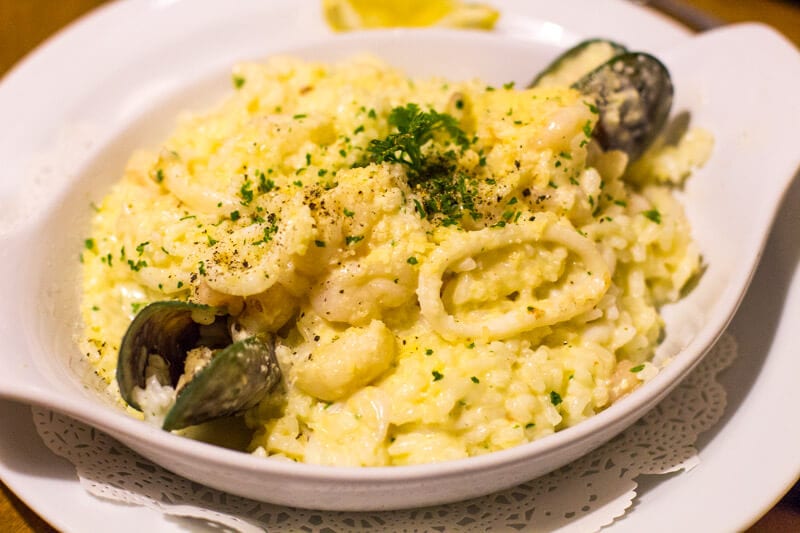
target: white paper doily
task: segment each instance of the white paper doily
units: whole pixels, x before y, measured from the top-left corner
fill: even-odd
[[[176,475],[143,458],[104,433],[60,414],[33,407],[34,423],[47,448],[75,465],[81,485],[91,494],[109,500],[152,508],[169,515],[195,518],[224,530],[242,531],[283,530],[329,533],[349,531],[523,531],[597,531],[624,514],[636,497],[636,477],[643,474],[665,474],[692,468],[700,462],[694,444],[699,434],[713,426],[722,416],[726,402],[726,391],[716,380],[716,375],[731,364],[737,355],[737,346],[733,337],[726,334],[690,375],[658,406],[626,431],[599,449],[550,474],[505,491],[459,503],[402,511],[360,513],[315,511],[289,508],[250,500],[209,488]]]

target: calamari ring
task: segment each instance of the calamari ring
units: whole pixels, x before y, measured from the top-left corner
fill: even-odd
[[[213,289],[222,293],[237,296],[249,296],[262,293],[276,283],[295,276],[294,259],[305,254],[316,235],[315,221],[308,206],[295,197],[286,204],[284,218],[271,228],[269,223],[254,224],[236,231],[210,248],[204,265],[207,271],[205,281]],[[267,234],[270,229],[274,229],[274,234]]]
[[[537,220],[506,225],[502,228],[491,227],[476,231],[460,233],[444,241],[421,266],[417,293],[423,318],[444,338],[451,341],[460,338],[466,338],[491,340],[505,338],[524,331],[565,321],[589,310],[598,303],[610,286],[610,273],[607,265],[594,243],[582,235],[566,220],[558,221],[551,217],[537,215]],[[586,271],[585,281],[571,285],[553,296],[539,300],[531,307],[522,305],[499,316],[488,316],[481,320],[466,321],[449,314],[441,297],[444,276],[449,267],[473,256],[501,248],[525,243],[543,241],[550,242],[564,246],[580,258]]]

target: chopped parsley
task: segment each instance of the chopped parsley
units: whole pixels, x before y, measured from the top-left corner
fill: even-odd
[[[239,89],[243,87],[246,81],[244,77],[236,75],[233,75],[232,80],[233,84],[236,89]]]
[[[95,246],[95,242],[93,238],[89,238],[84,241],[84,245],[87,250],[93,250]]]
[[[433,381],[438,381],[442,379],[443,379],[444,375],[441,373],[435,370],[433,372],[432,370],[433,379],[434,377]]]
[[[630,369],[630,372],[637,373],[641,371],[645,368],[645,365],[644,364],[640,364],[640,365],[635,366]]]
[[[414,265],[418,264],[418,260],[413,256],[412,256],[407,259],[407,263],[413,265]]]
[[[139,260],[135,262],[133,260],[129,259],[128,258],[127,263],[129,265],[130,269],[136,272],[140,271],[142,268],[147,267],[147,263],[143,260]],[[110,257],[109,259],[109,266],[110,264]]]
[[[262,171],[259,176],[259,182],[258,189],[259,193],[265,193],[269,192],[275,188],[275,182],[271,179],[267,179],[265,174]]]
[[[412,182],[425,196],[422,205],[423,209],[419,214],[431,220],[437,216],[441,219],[443,226],[452,225],[458,222],[465,213],[475,220],[481,217],[476,205],[479,201],[477,180],[462,172],[452,173],[442,172],[437,174],[431,174],[423,181],[416,183]]]
[[[562,399],[560,395],[556,392],[551,390],[550,394],[550,398],[551,402],[554,406],[556,406],[562,403]]]
[[[642,212],[644,216],[657,224],[661,224],[661,216],[660,212],[656,209],[652,209]]]
[[[239,192],[241,199],[242,197],[241,203],[246,206],[254,199],[253,190],[251,189],[252,183],[248,178],[240,188]]]
[[[259,240],[252,243],[254,245],[260,245],[272,241],[273,236],[277,233],[278,229],[277,220],[278,222],[276,215],[271,213],[267,218],[267,222],[269,222],[269,225],[265,225],[263,232],[263,238]],[[264,220],[263,219],[258,222],[263,224]]]
[[[415,211],[419,214],[420,218],[425,218],[427,217],[427,213],[425,209],[421,203],[418,199],[414,199],[415,209]]]
[[[347,245],[349,245],[357,243],[364,239],[364,238],[363,234],[362,236],[346,236],[345,239]]]
[[[396,128],[397,132],[389,135],[383,139],[372,139],[367,149],[370,154],[370,162],[387,162],[398,163],[406,165],[412,173],[418,175],[424,171],[425,159],[422,152],[422,147],[434,138],[434,134],[439,131],[444,131],[459,147],[466,148],[470,142],[454,117],[445,113],[439,113],[434,110],[423,112],[416,103],[409,103],[403,107],[395,107],[391,112],[388,119],[389,125]]]
[[[355,164],[361,166],[371,163],[397,163],[406,167],[408,185],[419,195],[414,200],[415,211],[422,217],[448,226],[458,224],[464,215],[469,215],[474,220],[480,219],[480,214],[476,206],[478,200],[478,179],[457,169],[457,149],[465,150],[471,142],[452,115],[431,110],[423,112],[418,104],[409,103],[404,106],[393,108],[387,120],[391,133],[384,138],[370,140],[364,159]],[[481,164],[485,164],[484,157]]]
[[[476,384],[480,383],[480,379],[475,376],[473,376],[470,378],[472,382]]]

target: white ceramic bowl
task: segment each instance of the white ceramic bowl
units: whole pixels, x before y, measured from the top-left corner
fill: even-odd
[[[217,100],[229,84],[229,64],[213,59],[199,66],[194,76],[157,78],[163,83],[138,84],[134,71],[113,72],[81,93],[69,93],[64,101],[31,102],[26,92],[25,64],[0,85],[0,111],[19,114],[14,106],[54,106],[68,127],[60,146],[72,152],[46,155],[44,162],[75,156],[75,168],[60,179],[40,167],[37,181],[20,188],[16,171],[32,164],[31,135],[20,132],[18,150],[5,150],[6,164],[0,182],[6,221],[0,233],[0,334],[4,340],[0,353],[0,396],[56,409],[104,430],[154,462],[191,479],[236,494],[285,505],[323,509],[354,510],[394,509],[443,503],[490,493],[542,475],[584,454],[616,435],[657,403],[700,361],[732,316],[752,276],[781,197],[799,165],[794,133],[800,90],[800,61],[793,47],[766,27],[751,25],[717,31],[656,52],[672,72],[676,87],[675,112],[690,111],[693,123],[712,130],[717,144],[709,164],[692,178],[681,195],[708,268],[693,293],[665,311],[667,335],[657,357],[672,360],[655,379],[588,421],[527,445],[474,458],[419,466],[370,468],[326,467],[267,460],[178,437],[133,419],[103,400],[87,383],[74,340],[77,320],[79,251],[86,233],[90,200],[99,198],[118,177],[132,148],[157,144],[170,129],[179,110],[205,107]],[[524,85],[560,48],[546,40],[440,30],[398,31],[332,37],[295,47],[294,52],[311,59],[333,59],[368,50],[417,75],[478,76],[496,84],[512,80]],[[98,120],[111,113],[117,128],[97,137],[91,121],[76,125],[68,122],[73,115]],[[68,66],[53,65],[53,76],[65,75]],[[32,126],[38,133],[55,131],[35,122]],[[158,63],[159,57],[144,54],[140,61]]]

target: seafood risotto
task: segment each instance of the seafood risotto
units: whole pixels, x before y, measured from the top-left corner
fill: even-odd
[[[519,90],[510,84],[493,88],[478,80],[414,79],[367,55],[329,66],[280,56],[261,64],[243,64],[234,69],[232,95],[213,111],[182,117],[176,131],[158,150],[134,153],[122,178],[97,206],[83,253],[82,347],[91,365],[129,411],[178,432],[216,417],[240,415],[250,432],[248,450],[265,456],[329,465],[400,465],[455,459],[512,447],[547,435],[592,416],[658,373],[651,361],[663,329],[658,307],[675,300],[700,267],[700,254],[672,188],[707,157],[712,143],[707,133],[693,129],[675,146],[657,142],[633,163],[637,150],[617,149],[597,134],[604,114],[597,96],[565,83]]]

